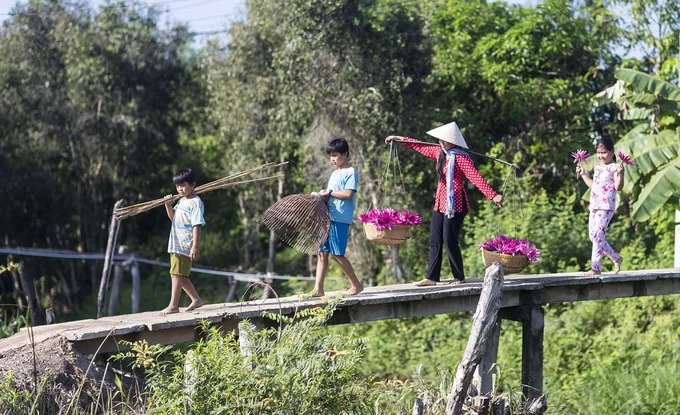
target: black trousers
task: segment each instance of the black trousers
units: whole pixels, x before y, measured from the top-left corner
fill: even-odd
[[[465,275],[463,265],[463,261],[458,241],[459,235],[466,212],[456,213],[453,218],[446,218],[445,214],[433,210],[431,221],[430,236],[430,246],[429,261],[426,275],[426,279],[438,282],[440,278],[442,262],[442,247],[443,245],[446,249],[451,270],[454,278],[460,280],[465,280]]]

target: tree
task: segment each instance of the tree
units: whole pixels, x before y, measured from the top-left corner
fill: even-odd
[[[191,82],[183,60],[183,48],[189,38],[186,29],[179,27],[164,31],[157,28],[158,13],[133,3],[106,3],[96,15],[82,3],[33,0],[26,5],[17,6],[12,18],[4,22],[0,45],[0,53],[7,57],[0,64],[0,133],[4,157],[0,157],[13,181],[3,181],[3,191],[12,194],[0,219],[3,239],[10,245],[62,248],[88,252],[101,252],[106,244],[106,230],[114,200],[122,197],[132,203],[167,193],[173,162],[178,153],[177,135],[185,120],[181,114],[183,92]],[[130,230],[132,234],[143,240],[152,232]],[[92,263],[89,272],[90,284],[94,285],[96,263]]]
[[[618,150],[630,155],[635,159],[635,165],[626,167],[624,190],[633,194],[634,198],[632,213],[634,220],[645,222],[668,202],[677,203],[680,187],[680,88],[674,84],[644,73],[629,69],[617,69],[616,76],[619,80],[616,84],[597,95],[598,103],[603,104],[614,102],[621,108],[623,118],[637,123],[615,144]]]

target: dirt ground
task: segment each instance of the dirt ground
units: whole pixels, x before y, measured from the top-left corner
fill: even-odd
[[[4,382],[11,373],[13,388],[17,390],[24,390],[33,391],[37,382],[41,391],[46,392],[44,396],[49,402],[49,406],[59,408],[69,407],[73,399],[77,395],[81,408],[87,407],[92,402],[94,397],[101,396],[100,401],[107,399],[110,393],[115,390],[114,375],[110,368],[106,370],[105,366],[96,363],[88,356],[83,355],[74,350],[69,342],[61,336],[56,336],[45,340],[34,345],[29,345],[0,354],[0,382]]]

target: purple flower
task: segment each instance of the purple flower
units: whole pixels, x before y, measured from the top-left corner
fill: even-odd
[[[409,212],[406,210],[399,212],[393,209],[381,209],[377,208],[370,211],[360,214],[359,218],[362,223],[373,223],[377,230],[393,229],[394,225],[405,225],[409,226],[421,224],[421,217],[416,213]]]
[[[571,154],[574,159],[574,163],[578,163],[583,162],[585,161],[589,154],[586,150],[578,149],[576,151],[571,153]]]
[[[487,251],[500,253],[510,255],[525,255],[531,263],[538,261],[541,251],[525,239],[516,239],[506,236],[500,233],[497,236],[480,244],[481,248]]]
[[[633,165],[635,164],[633,160],[622,152],[620,150],[617,154],[620,160],[623,164],[629,165]]]

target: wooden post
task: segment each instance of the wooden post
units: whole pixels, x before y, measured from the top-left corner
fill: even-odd
[[[229,276],[228,279],[229,290],[227,294],[225,299],[225,303],[228,303],[232,301],[235,297],[235,293],[237,286],[237,282],[233,276]]]
[[[28,272],[23,261],[21,261],[19,265],[19,276],[24,294],[26,297],[31,316],[31,324],[34,326],[45,325],[45,318],[44,314],[41,310],[40,304],[38,300],[33,277]]]
[[[523,321],[522,348],[522,380],[524,396],[529,400],[542,396],[543,367],[543,344],[544,322],[544,309],[540,306],[531,306],[527,308],[527,318]]]
[[[461,415],[463,406],[474,372],[486,349],[486,342],[495,328],[501,301],[503,278],[502,267],[496,262],[486,269],[485,276],[478,304],[473,319],[473,324],[470,336],[461,362],[458,367],[450,395],[447,402],[445,415]]]
[[[122,281],[123,275],[123,268],[122,264],[116,262],[113,266],[113,279],[111,285],[111,293],[109,297],[108,304],[108,308],[107,315],[110,316],[116,315],[118,312],[118,306],[120,289],[120,285]]]
[[[490,397],[493,390],[493,376],[497,371],[495,366],[497,359],[502,320],[498,318],[486,342],[486,350],[475,372],[473,384],[474,382],[478,387],[478,394]]]
[[[419,398],[416,398],[414,404],[412,412],[412,415],[423,415],[425,410],[423,401]]]
[[[110,225],[107,246],[98,295],[97,319],[103,317],[105,310],[105,301],[113,254],[115,248],[120,222],[112,213],[112,217]],[[122,206],[123,200],[121,199],[116,202],[114,206],[114,210]]]
[[[131,278],[132,282],[131,297],[131,313],[140,313],[140,294],[141,286],[140,279],[139,266],[138,262],[134,258],[134,254],[132,254],[131,261]]]

